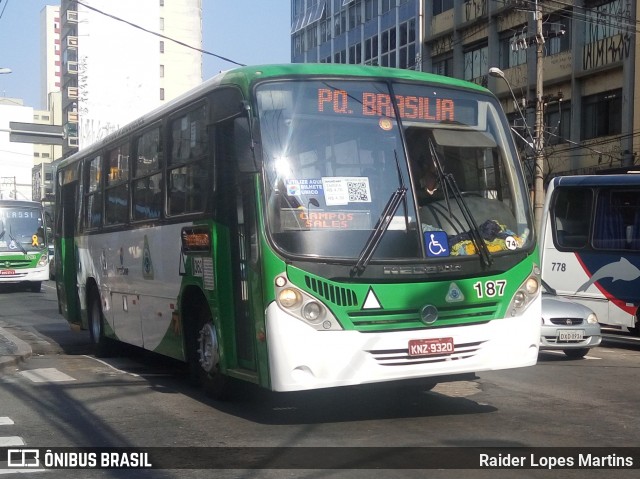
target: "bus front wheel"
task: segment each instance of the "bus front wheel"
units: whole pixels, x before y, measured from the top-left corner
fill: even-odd
[[[207,395],[215,399],[223,400],[228,398],[229,394],[229,389],[228,378],[220,372],[220,352],[218,336],[207,306],[203,306],[198,315],[197,328],[191,339],[191,365],[192,375],[203,388]]]

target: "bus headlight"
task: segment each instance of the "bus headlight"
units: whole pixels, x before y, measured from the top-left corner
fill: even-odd
[[[41,255],[38,261],[37,266],[42,267],[46,266],[48,263],[48,258],[47,254],[42,254],[44,255]]]
[[[540,291],[540,287],[539,270],[536,266],[531,274],[522,284],[514,294],[509,306],[508,311],[512,317],[520,315],[539,295]]]
[[[338,320],[324,304],[310,294],[289,283],[288,279],[284,275],[280,275],[275,278],[275,296],[277,304],[290,315],[307,324],[313,328],[320,331],[333,330],[341,330],[343,329]]]
[[[295,290],[291,288],[286,288],[281,290],[278,296],[278,300],[281,305],[288,309],[298,307],[301,301],[301,297],[299,293]]]
[[[310,322],[317,322],[322,320],[323,312],[323,308],[318,302],[314,301],[310,301],[303,306],[302,310],[302,314],[305,319]]]

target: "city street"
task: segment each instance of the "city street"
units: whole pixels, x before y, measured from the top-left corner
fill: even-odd
[[[39,293],[3,288],[0,292],[0,326],[33,347],[33,357],[0,372],[0,446],[4,438],[21,437],[25,447],[302,447],[393,446],[416,447],[632,447],[640,443],[640,418],[637,413],[640,392],[640,339],[626,336],[607,337],[602,346],[592,350],[584,360],[569,360],[561,353],[542,353],[536,366],[527,369],[481,373],[476,381],[441,384],[429,392],[416,393],[381,387],[365,387],[278,395],[251,387],[242,388],[234,402],[214,402],[188,384],[180,365],[137,351],[123,350],[121,356],[105,359],[94,358],[87,346],[88,334],[70,331],[58,312],[53,283],[47,282]],[[269,470],[267,464],[265,470],[241,471],[236,470],[216,471],[176,470],[130,471],[114,470],[76,471],[54,470],[41,472],[48,477],[371,477],[371,471],[361,469],[343,470]],[[510,470],[424,471],[401,469],[385,472],[383,477],[428,477],[465,477],[621,477],[635,477],[633,470],[568,470],[562,471]],[[34,470],[29,477],[39,477]]]

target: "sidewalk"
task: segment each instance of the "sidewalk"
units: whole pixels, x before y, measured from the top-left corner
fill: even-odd
[[[29,344],[13,335],[6,329],[2,327],[2,323],[0,323],[0,374],[3,369],[15,365],[31,356],[32,350]]]

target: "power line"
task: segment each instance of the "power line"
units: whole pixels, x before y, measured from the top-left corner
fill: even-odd
[[[3,16],[5,11],[8,4],[9,0],[5,0],[5,3],[3,7],[1,12],[0,13],[0,20]],[[2,0],[0,0],[1,3]]]
[[[159,33],[147,29],[141,26],[131,22],[88,5],[78,0],[76,3],[83,6],[88,9],[120,22],[124,23],[135,28],[145,32],[170,41],[185,47],[205,54],[210,55],[227,62],[240,66],[246,66],[246,65],[220,55],[195,47],[187,44],[183,42]]]

